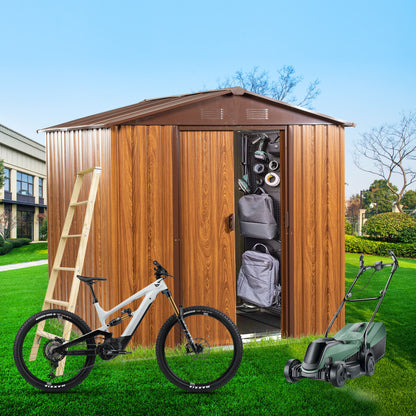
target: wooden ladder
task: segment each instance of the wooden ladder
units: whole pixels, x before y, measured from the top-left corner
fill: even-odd
[[[77,173],[72,195],[64,223],[61,236],[56,253],[54,263],[49,278],[49,282],[42,308],[42,310],[51,309],[52,305],[61,306],[70,312],[74,312],[76,305],[79,290],[80,280],[75,277],[82,273],[94,208],[101,172],[101,167],[94,167]],[[68,301],[54,299],[54,292],[58,276],[61,271],[73,273],[72,284]],[[62,267],[62,261],[65,250],[67,240],[71,238],[80,238],[75,267]],[[38,326],[31,352],[29,360],[33,361],[36,359],[39,348],[41,338],[54,339],[58,336],[44,331],[45,322],[41,321]],[[76,208],[86,204],[86,209],[83,226],[81,234],[69,234],[73,220]],[[84,201],[78,201],[83,182],[84,176],[92,172],[92,176],[88,199]],[[72,325],[67,322],[64,328],[62,337],[66,340],[69,340]],[[66,359],[62,359],[59,364],[56,375],[58,376],[62,375]]]

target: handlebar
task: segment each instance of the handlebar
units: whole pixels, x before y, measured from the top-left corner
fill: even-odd
[[[381,261],[375,262],[375,264],[374,265],[366,266],[364,268],[364,256],[362,253],[360,256],[360,267],[365,270],[370,269],[374,269],[379,272],[382,268],[387,267],[393,267],[396,269],[399,265],[397,258],[392,250],[388,250],[388,252],[390,256],[393,261],[392,263],[384,263]]]
[[[154,267],[154,268],[155,274],[154,272],[155,278],[156,280],[163,276],[171,276],[163,266],[155,260],[153,263],[156,267]]]

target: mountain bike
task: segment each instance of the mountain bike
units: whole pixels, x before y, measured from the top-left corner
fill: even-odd
[[[174,311],[161,328],[157,337],[155,349],[158,364],[162,372],[174,385],[191,392],[206,392],[214,390],[226,384],[235,374],[242,360],[243,346],[237,327],[229,317],[220,311],[207,306],[193,306],[184,308],[176,305],[165,281],[166,277],[173,277],[155,260],[155,281],[119,304],[109,311],[105,311],[100,305],[93,288],[94,283],[107,279],[94,277],[76,276],[88,285],[99,320],[102,326],[92,331],[84,320],[69,311],[57,309],[45,310],[30,317],[20,328],[15,339],[13,351],[16,366],[23,378],[34,387],[49,392],[60,392],[68,390],[78,385],[88,376],[94,366],[97,355],[104,362],[126,353],[126,347],[142,320],[159,293],[164,294],[168,299]],[[123,309],[120,316],[107,322],[110,316],[141,297],[144,297],[136,311]],[[110,329],[129,317],[131,319],[121,336],[114,338]]]

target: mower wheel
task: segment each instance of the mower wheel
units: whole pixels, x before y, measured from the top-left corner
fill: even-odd
[[[300,377],[297,377],[293,375],[294,371],[293,371],[295,367],[301,364],[301,362],[297,359],[290,359],[286,364],[284,368],[284,372],[285,378],[288,382],[293,383],[297,383],[300,379]]]
[[[336,387],[341,387],[344,385],[347,378],[347,375],[344,363],[342,362],[336,362],[331,366],[330,371],[330,380],[332,384]]]
[[[365,373],[367,376],[371,376],[374,374],[375,368],[375,362],[374,355],[370,352],[366,355],[365,362]]]

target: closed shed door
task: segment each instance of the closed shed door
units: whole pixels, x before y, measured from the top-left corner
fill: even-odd
[[[233,132],[182,131],[180,135],[180,225],[181,247],[181,278],[184,295],[184,305],[201,305],[211,306],[222,311],[235,321],[236,317],[235,242],[235,232],[230,228],[229,216],[234,213],[234,165]]]

